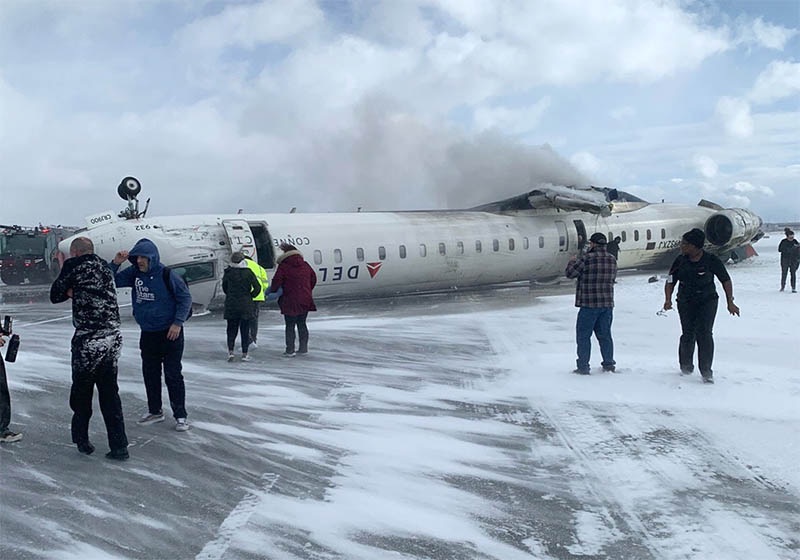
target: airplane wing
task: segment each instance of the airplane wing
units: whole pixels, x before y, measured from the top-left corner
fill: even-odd
[[[616,199],[617,191],[612,189],[577,188],[577,187],[547,184],[521,195],[472,208],[471,210],[490,212],[503,212],[519,210],[530,210],[552,208],[560,209],[565,211],[576,210],[607,216],[611,215],[612,201]]]

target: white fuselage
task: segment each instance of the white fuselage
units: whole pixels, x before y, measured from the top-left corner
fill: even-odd
[[[578,211],[532,210],[497,213],[478,211],[373,212],[365,213],[197,215],[125,220],[102,224],[77,234],[93,238],[97,255],[110,260],[118,250],[129,250],[140,238],[147,237],[158,246],[162,263],[184,274],[196,304],[206,306],[222,295],[218,284],[234,250],[241,250],[257,259],[273,275],[278,246],[285,241],[297,247],[317,273],[318,282],[314,297],[343,296],[379,296],[495,284],[527,280],[548,280],[561,276],[570,256],[578,252],[578,236],[581,229],[585,239],[595,232],[623,236],[618,260],[620,269],[666,265],[677,253],[681,235],[693,227],[702,227],[715,211],[706,207],[663,204],[618,205],[609,217]],[[70,240],[64,241],[60,250],[65,251]]]

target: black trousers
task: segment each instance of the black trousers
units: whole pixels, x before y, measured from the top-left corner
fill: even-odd
[[[257,342],[258,335],[259,315],[260,305],[264,302],[256,301],[255,304],[255,314],[253,318],[249,321],[249,340],[252,342]]]
[[[229,352],[233,352],[238,331],[241,336],[241,345],[243,354],[247,354],[249,346],[251,340],[250,335],[250,320],[244,319],[228,319],[226,331],[227,337],[227,345]]]
[[[784,289],[786,284],[787,274],[791,275],[790,276],[790,281],[791,289],[796,290],[796,272],[798,267],[793,263],[789,261],[785,261],[781,258],[781,289]]]
[[[712,367],[714,352],[713,328],[719,301],[718,296],[708,299],[696,301],[678,301],[678,310],[682,331],[679,344],[679,363],[682,370],[693,371],[693,359],[695,344],[698,351],[698,365],[702,376],[709,376],[713,374]]]
[[[287,353],[294,353],[295,349],[295,326],[299,337],[299,346],[298,351],[305,354],[308,350],[308,341],[309,335],[306,323],[308,312],[303,314],[294,316],[284,315],[285,325],[285,340]]]
[[[109,446],[111,450],[123,449],[129,446],[125,431],[123,414],[117,381],[118,372],[117,363],[122,343],[121,334],[117,332],[106,336],[73,336],[71,348],[72,383],[69,402],[73,413],[71,427],[72,443],[88,442],[88,429],[92,411],[93,388],[97,387],[99,404],[106,428]]]
[[[6,431],[10,424],[11,414],[10,395],[8,385],[4,359],[0,355],[0,435]]]
[[[186,418],[184,379],[182,375],[182,356],[184,348],[184,332],[181,328],[181,332],[176,340],[171,341],[167,339],[167,331],[141,332],[140,341],[140,347],[142,362],[142,369],[148,404],[148,409],[151,414],[158,414],[162,409],[162,390],[161,383],[162,369],[174,418]]]

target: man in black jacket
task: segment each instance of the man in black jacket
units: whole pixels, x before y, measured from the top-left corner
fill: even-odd
[[[786,237],[779,243],[778,250],[781,255],[780,261],[781,267],[781,286],[780,290],[782,293],[785,289],[787,274],[790,274],[790,284],[793,293],[796,293],[796,272],[800,263],[800,244],[795,238],[794,231],[787,227],[784,231]]]
[[[714,283],[715,277],[721,283],[726,297],[726,306],[729,313],[736,316],[740,316],[740,309],[734,302],[732,281],[724,265],[718,257],[704,251],[705,233],[698,228],[694,228],[682,236],[680,247],[681,253],[672,264],[665,285],[665,295],[664,310],[672,309],[672,296],[676,284],[679,284],[677,303],[682,332],[679,343],[679,363],[682,374],[687,375],[694,371],[693,359],[695,345],[697,345],[699,370],[705,383],[714,383],[712,367],[714,352],[713,327],[717,311],[719,298]]]
[[[94,452],[94,446],[89,442],[88,428],[92,410],[93,387],[97,385],[100,408],[106,427],[110,451],[105,456],[116,461],[129,459],[128,445],[117,381],[117,364],[122,345],[119,312],[113,275],[106,262],[94,253],[92,240],[83,236],[74,240],[70,247],[71,258],[66,260],[60,274],[51,287],[50,298],[52,303],[59,303],[72,298],[73,323],[75,330],[71,344],[72,385],[70,395],[70,406],[73,412],[71,427],[72,439],[80,452],[88,455]]]

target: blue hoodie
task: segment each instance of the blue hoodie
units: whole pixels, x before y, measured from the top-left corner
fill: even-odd
[[[166,331],[174,324],[181,326],[188,317],[192,301],[189,289],[181,277],[170,269],[169,277],[172,293],[164,282],[164,267],[160,262],[159,252],[155,244],[148,239],[144,238],[138,241],[130,251],[128,260],[134,265],[119,272],[119,266],[112,261],[110,265],[115,274],[116,287],[131,287],[133,314],[142,331],[151,332]],[[143,256],[149,258],[149,267],[146,273],[141,272],[137,265],[137,256]]]

